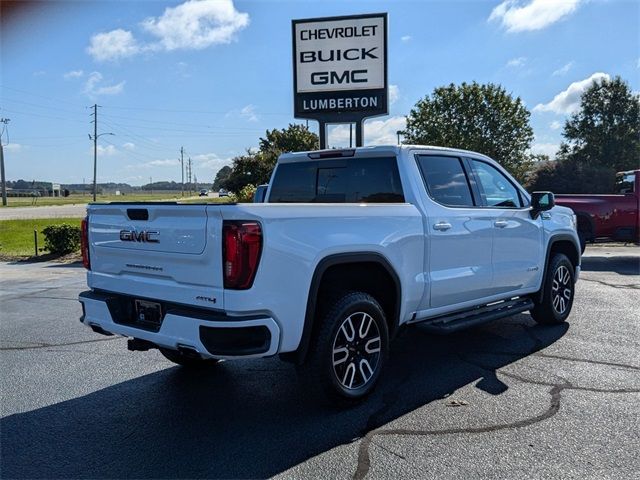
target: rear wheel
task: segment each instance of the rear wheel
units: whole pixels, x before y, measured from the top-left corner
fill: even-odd
[[[574,273],[574,269],[572,264],[566,255],[559,253],[554,253],[552,256],[545,274],[542,296],[541,300],[536,302],[535,306],[530,312],[535,321],[542,324],[555,324],[564,322],[569,315],[572,307],[575,289]]]
[[[181,366],[189,368],[206,368],[211,367],[220,363],[220,360],[214,359],[206,359],[199,357],[194,354],[188,354],[175,350],[163,348],[159,348],[161,354],[170,361]]]
[[[371,295],[361,292],[347,293],[335,301],[321,321],[317,334],[311,345],[307,361],[300,369],[303,379],[314,388],[319,389],[332,401],[344,404],[355,402],[364,398],[372,391],[380,375],[388,350],[388,329],[384,312],[378,302]]]

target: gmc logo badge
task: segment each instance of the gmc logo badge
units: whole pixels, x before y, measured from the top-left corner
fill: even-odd
[[[137,232],[134,230],[120,230],[119,236],[121,241],[134,241],[138,242],[159,243],[159,231],[143,231]]]

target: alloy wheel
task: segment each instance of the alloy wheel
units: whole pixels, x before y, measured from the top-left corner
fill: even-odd
[[[357,312],[348,316],[342,323],[338,329],[334,339],[332,353],[332,363],[335,377],[345,389],[354,390],[365,386],[373,377],[380,363],[381,345],[381,335],[376,321],[368,314],[364,312]]]
[[[573,292],[572,278],[568,268],[562,264],[556,270],[553,277],[552,286],[552,302],[555,312],[562,316],[565,313],[570,304]]]

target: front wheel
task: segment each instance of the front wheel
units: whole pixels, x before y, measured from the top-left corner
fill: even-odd
[[[572,307],[575,291],[574,268],[572,264],[566,255],[559,253],[555,253],[551,258],[546,272],[543,286],[542,299],[536,302],[535,307],[530,311],[531,315],[536,322],[543,324],[555,324],[564,322],[569,315]]]
[[[312,383],[314,388],[320,388],[330,400],[338,403],[353,402],[363,399],[372,391],[380,375],[388,350],[388,329],[384,311],[372,295],[360,292],[352,292],[344,295],[336,300],[322,319],[310,349],[308,359],[300,369],[304,380]]]

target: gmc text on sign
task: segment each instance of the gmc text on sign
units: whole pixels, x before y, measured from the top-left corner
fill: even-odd
[[[387,17],[385,13],[355,16],[300,20],[293,20],[294,92],[295,116],[299,118],[314,118],[326,122],[359,121],[365,117],[387,114],[387,57],[386,33]]]

